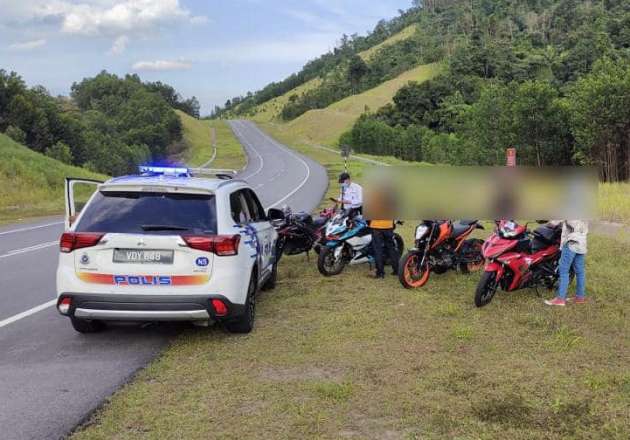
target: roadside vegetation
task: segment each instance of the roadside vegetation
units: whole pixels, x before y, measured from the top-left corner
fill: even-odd
[[[52,97],[42,86],[28,87],[17,73],[0,70],[0,131],[20,143],[38,152],[70,165],[80,166],[93,171],[115,176],[130,172],[140,163],[150,161],[161,161],[172,155],[180,153],[183,147],[181,121],[172,108],[182,109],[196,117],[199,112],[199,105],[194,97],[188,100],[181,98],[173,88],[161,83],[143,83],[137,75],[128,75],[123,78],[105,72],[73,84],[70,97]]]
[[[178,110],[177,113],[182,122],[185,147],[183,151],[176,159],[191,167],[199,167],[205,164],[210,168],[234,169],[239,170],[246,165],[246,155],[241,145],[225,120],[202,120],[194,118]],[[214,149],[213,144],[216,144],[216,155],[212,163],[207,163],[212,157]]]
[[[27,217],[42,216],[62,213],[64,209],[64,187],[65,177],[79,177],[103,180],[106,176],[92,172],[79,167],[68,165],[40,153],[35,152],[24,146],[17,143],[5,135],[0,134],[0,223],[18,220]]]
[[[338,277],[324,278],[317,272],[315,256],[286,257],[281,263],[278,287],[260,298],[255,332],[238,338],[217,328],[185,330],[170,347],[129,385],[120,390],[88,424],[73,435],[75,439],[188,438],[437,438],[532,439],[595,438],[626,439],[629,434],[630,376],[626,368],[630,359],[628,307],[624,292],[630,280],[630,272],[618,269],[630,264],[627,244],[598,236],[590,237],[587,262],[588,292],[593,301],[584,307],[546,308],[534,291],[526,290],[510,294],[500,293],[484,310],[473,307],[473,294],[479,275],[434,274],[425,288],[414,291],[404,290],[393,276],[381,282],[368,277],[367,265],[350,267]],[[295,147],[327,167],[331,180],[328,196],[337,194],[336,176],[343,168],[339,155],[306,145]],[[368,165],[351,160],[350,171],[360,182]],[[414,224],[407,223],[399,231],[410,246]]]
[[[64,177],[79,177],[106,180],[108,176],[84,168],[67,164],[48,155],[36,152],[0,133],[0,208],[0,223],[8,222],[30,217],[61,214],[64,209]],[[191,166],[201,166],[211,158],[213,150],[211,132],[214,131],[217,145],[217,153],[215,159],[209,166],[214,168],[241,169],[246,165],[246,157],[242,147],[226,122],[217,120],[209,121],[198,120],[177,109],[182,122],[183,144],[179,159]],[[136,164],[128,170],[136,172]]]

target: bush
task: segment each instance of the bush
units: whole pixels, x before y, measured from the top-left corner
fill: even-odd
[[[21,129],[12,125],[9,125],[4,133],[16,142],[21,144],[25,144],[26,140],[26,133]]]
[[[46,155],[52,158],[60,161],[67,164],[72,164],[73,160],[73,156],[69,146],[61,141],[59,141],[52,146],[46,149],[45,152]]]

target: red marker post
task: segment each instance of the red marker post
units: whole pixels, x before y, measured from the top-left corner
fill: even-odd
[[[509,167],[516,167],[516,149],[514,148],[508,148],[506,151],[506,165]]]

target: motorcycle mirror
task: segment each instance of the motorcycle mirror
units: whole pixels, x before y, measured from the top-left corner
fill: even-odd
[[[284,211],[276,208],[270,208],[267,213],[267,216],[269,220],[283,220],[285,217]]]

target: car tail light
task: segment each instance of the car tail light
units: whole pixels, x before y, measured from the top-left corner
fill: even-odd
[[[66,315],[69,313],[70,307],[72,303],[72,299],[69,297],[63,297],[57,306],[58,310],[62,315]]]
[[[105,235],[101,233],[74,233],[71,232],[67,233],[63,233],[60,239],[60,251],[63,253],[69,253],[77,249],[95,246],[102,238]]]
[[[203,236],[182,236],[182,238],[190,248],[213,253],[219,256],[230,256],[238,254],[238,248],[240,241],[240,235],[225,235]]]
[[[212,298],[211,303],[215,311],[216,316],[223,317],[221,316],[226,316],[228,312],[228,309],[224,302],[218,299],[213,299]]]

